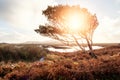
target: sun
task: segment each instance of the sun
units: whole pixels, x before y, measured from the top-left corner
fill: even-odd
[[[69,29],[73,32],[75,32],[81,29],[82,29],[82,28],[84,25],[84,20],[82,15],[77,13],[76,13],[69,15],[67,19],[68,19],[67,23],[69,27]]]
[[[78,15],[73,15],[69,18],[69,22],[68,22],[70,27],[73,29],[76,29],[80,27],[81,25],[82,27],[82,21]]]

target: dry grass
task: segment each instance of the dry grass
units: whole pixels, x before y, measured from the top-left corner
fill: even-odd
[[[92,58],[87,54],[83,54],[79,52],[73,53],[54,53],[54,52],[47,54],[44,61],[40,62],[41,61],[29,62],[23,62],[13,63],[9,62],[7,63],[1,62],[0,65],[0,79],[7,80],[120,80],[120,47],[109,47],[102,49],[93,51],[95,52],[95,53],[98,57],[98,59],[94,59]]]

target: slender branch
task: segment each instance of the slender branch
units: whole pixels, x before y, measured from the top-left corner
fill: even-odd
[[[86,52],[84,48],[80,45],[77,39],[73,34],[72,36],[74,39],[76,43],[79,47],[81,49],[82,49],[83,52]]]

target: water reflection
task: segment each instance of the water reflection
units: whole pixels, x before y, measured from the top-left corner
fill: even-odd
[[[81,49],[77,46],[75,46],[65,49],[58,49],[57,47],[57,49],[53,47],[46,48],[50,51],[61,52],[70,52],[79,51]],[[105,47],[97,46],[93,46],[93,49],[100,49]],[[89,48],[87,47],[85,47],[85,50],[89,50]]]

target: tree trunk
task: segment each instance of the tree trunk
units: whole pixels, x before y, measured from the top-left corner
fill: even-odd
[[[84,48],[80,45],[78,41],[74,35],[72,35],[76,43],[79,47],[84,53],[86,52]]]
[[[89,55],[94,58],[98,58],[97,57],[94,53],[92,47],[92,43],[91,45],[89,41],[86,37],[86,39],[89,49]]]

